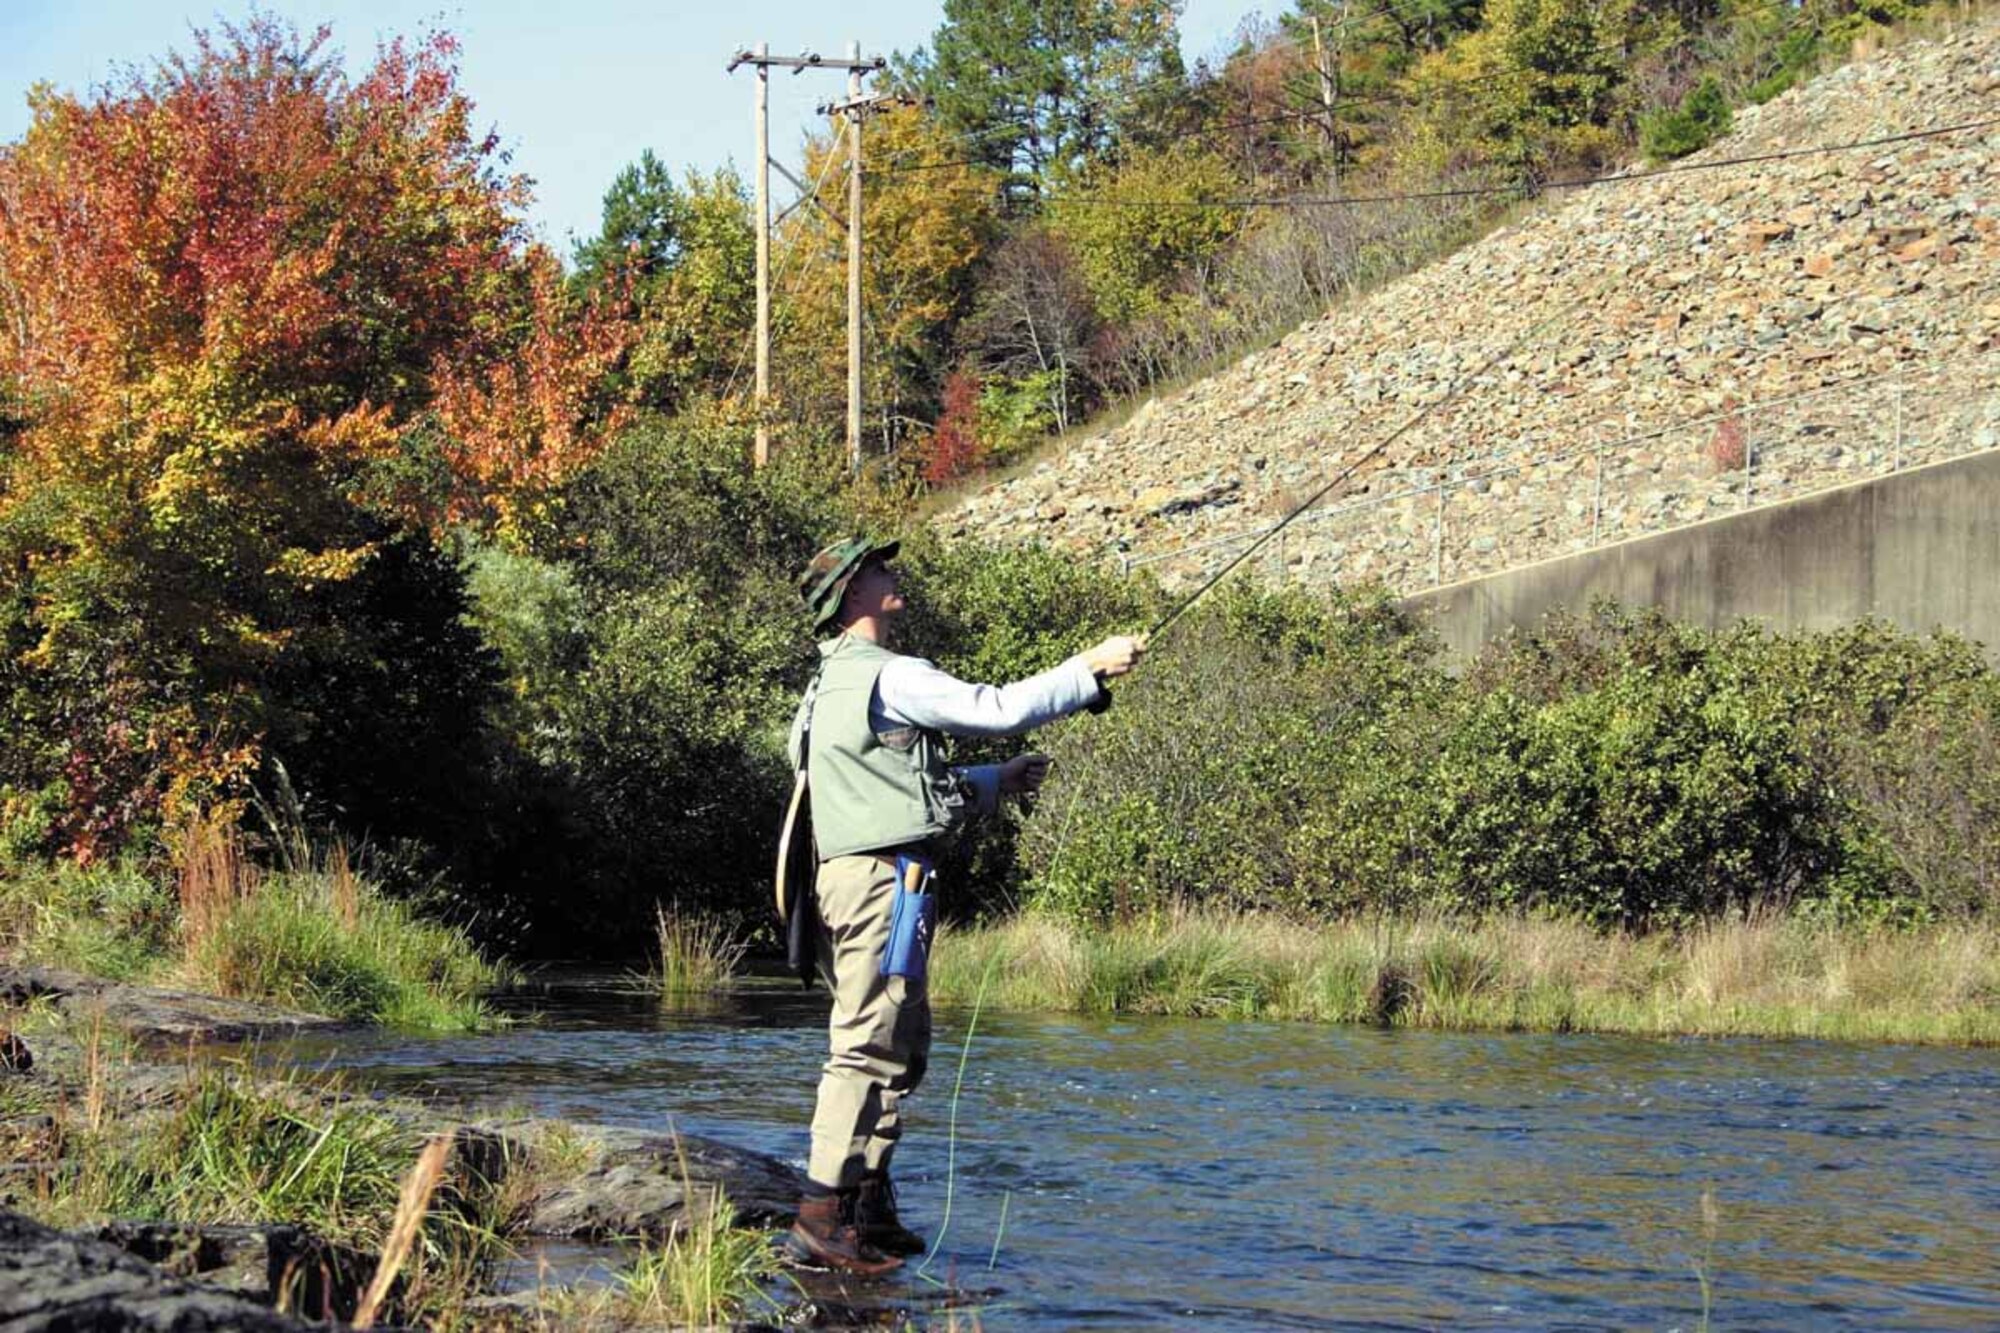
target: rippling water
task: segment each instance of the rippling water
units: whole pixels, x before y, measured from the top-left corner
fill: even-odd
[[[933,1065],[898,1160],[904,1212],[928,1234],[938,1228],[953,1177],[950,1223],[935,1271],[1000,1293],[982,1316],[986,1328],[1696,1328],[1702,1312],[1700,1266],[1711,1282],[1713,1328],[2000,1329],[2000,1052],[1794,1042],[1450,1034],[1277,1024],[981,1015],[966,1061],[953,1158],[952,1090],[969,1014],[942,1014]],[[552,987],[525,1025],[497,1035],[448,1039],[369,1034],[302,1054],[399,1091],[514,1102],[542,1114],[706,1134],[802,1162],[824,1027],[824,995],[755,988],[699,1014],[668,1014],[611,984]],[[1704,1223],[1703,1191],[1716,1205],[1712,1240]]]

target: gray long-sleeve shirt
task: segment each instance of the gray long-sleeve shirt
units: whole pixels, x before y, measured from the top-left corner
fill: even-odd
[[[1074,657],[1047,671],[1002,687],[961,681],[921,658],[899,657],[882,667],[870,705],[870,723],[879,733],[903,726],[917,726],[959,736],[998,737],[1022,734],[1082,708],[1098,694],[1095,676],[1081,657]],[[976,812],[989,815],[999,807],[999,765],[969,765],[956,770],[974,790]]]
[[[898,657],[881,668],[870,704],[870,723],[878,733],[913,725],[959,736],[997,737],[1021,734],[1079,710],[1096,697],[1098,687],[1093,673],[1079,655],[1035,676],[1001,687],[960,681],[922,658]],[[989,814],[998,808],[999,765],[969,765],[956,769],[974,791],[976,813]],[[792,727],[791,752],[794,764],[798,762],[801,729],[806,722],[803,703]]]

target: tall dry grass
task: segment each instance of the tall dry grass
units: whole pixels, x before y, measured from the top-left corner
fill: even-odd
[[[255,898],[262,879],[259,869],[245,858],[241,840],[234,827],[220,820],[202,819],[192,824],[181,839],[177,871],[177,887],[184,941],[191,951],[206,946],[243,903]]]
[[[493,1018],[478,997],[506,980],[504,971],[484,961],[465,932],[424,918],[409,903],[387,898],[357,872],[344,841],[313,847],[301,832],[280,841],[285,869],[267,872],[248,857],[234,827],[216,820],[193,823],[181,839],[176,881],[181,915],[181,956],[163,965],[181,983],[213,993],[402,1026],[460,1029],[483,1027]]]
[[[1915,928],[1842,928],[1775,913],[1718,921],[1680,935],[1602,933],[1578,922],[1509,915],[1469,921],[1442,917],[1366,917],[1309,926],[1281,918],[1203,911],[1176,911],[1101,930],[1025,914],[991,926],[950,931],[933,955],[931,993],[940,1004],[970,1004],[982,987],[985,1006],[1016,1010],[1386,1023],[1437,1028],[1767,1035],[1985,1043],[2000,1042],[2000,928],[1971,922]]]

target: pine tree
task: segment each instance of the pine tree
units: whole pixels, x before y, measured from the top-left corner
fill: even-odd
[[[945,17],[928,52],[921,50],[904,63],[904,71],[935,104],[939,118],[977,160],[1009,174],[1008,189],[1016,198],[1038,198],[1050,185],[1108,151],[1121,138],[1144,135],[1146,125],[1170,107],[1183,85],[1174,0],[945,0]]]

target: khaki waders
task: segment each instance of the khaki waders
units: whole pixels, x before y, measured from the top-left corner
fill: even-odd
[[[889,937],[892,901],[897,887],[894,850],[885,855],[860,854],[837,856],[818,866],[819,972],[832,997],[829,1033],[831,1053],[822,1070],[813,1125],[809,1175],[815,1183],[834,1189],[855,1188],[864,1172],[886,1172],[901,1132],[900,1102],[922,1082],[933,1036],[927,984],[881,975],[880,964]]]

